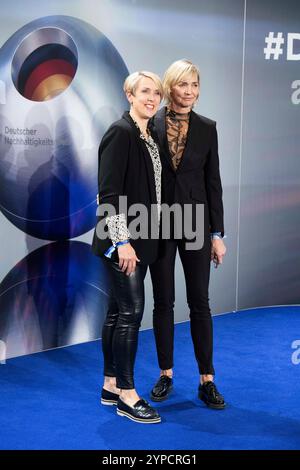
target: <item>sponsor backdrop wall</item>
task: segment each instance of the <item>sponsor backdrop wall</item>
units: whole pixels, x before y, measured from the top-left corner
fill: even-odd
[[[225,220],[228,253],[224,265],[218,270],[212,269],[210,293],[211,305],[214,314],[256,306],[299,303],[300,253],[298,249],[300,224],[299,210],[300,198],[299,184],[300,46],[300,5],[296,0],[274,1],[214,0],[210,1],[74,0],[13,2],[1,0],[0,54],[0,225],[0,359],[94,339],[100,336],[107,303],[107,284],[101,261],[91,254],[90,247],[95,220],[97,185],[97,152],[100,139],[110,123],[119,117],[127,106],[122,90],[122,84],[127,73],[147,68],[161,75],[170,63],[179,58],[188,58],[199,65],[201,73],[201,93],[196,111],[217,121],[221,170],[224,192]],[[176,269],[176,321],[185,321],[188,317],[182,268],[178,262]],[[151,328],[152,306],[151,283],[146,277],[146,305],[142,328]]]

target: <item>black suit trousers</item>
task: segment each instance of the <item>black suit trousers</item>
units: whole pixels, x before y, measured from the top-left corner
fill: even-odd
[[[162,370],[171,369],[173,365],[174,333],[175,269],[176,254],[178,249],[184,272],[186,287],[187,300],[190,312],[190,326],[195,355],[197,361],[200,374],[214,374],[213,361],[213,327],[209,304],[208,291],[210,272],[210,251],[211,243],[209,234],[207,234],[202,250],[187,250],[185,246],[185,240],[165,240],[165,255],[150,266],[153,289],[154,300],[153,323],[158,359],[159,365]]]

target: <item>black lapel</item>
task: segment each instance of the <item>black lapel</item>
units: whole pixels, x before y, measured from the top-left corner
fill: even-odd
[[[154,118],[154,129],[157,134],[159,141],[159,142],[161,149],[162,157],[170,166],[173,171],[175,171],[174,167],[173,166],[171,156],[169,151],[169,147],[167,138],[166,129],[166,107],[164,107],[158,111]]]
[[[122,117],[124,119],[129,123],[131,127],[135,134],[140,151],[144,158],[146,166],[150,193],[152,203],[157,203],[157,200],[155,184],[154,170],[152,160],[147,147],[144,141],[140,138],[140,134],[139,130],[136,126],[129,113],[130,112],[125,112]]]

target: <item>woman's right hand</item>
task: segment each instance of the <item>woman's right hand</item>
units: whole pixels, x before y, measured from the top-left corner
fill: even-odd
[[[118,248],[119,266],[123,272],[126,272],[126,275],[130,275],[130,274],[135,272],[136,267],[136,263],[140,261],[137,257],[135,251],[129,242],[127,244],[119,246]]]

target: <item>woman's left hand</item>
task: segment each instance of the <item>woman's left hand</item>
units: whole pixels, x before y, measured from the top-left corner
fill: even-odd
[[[223,261],[223,257],[225,256],[226,251],[226,247],[222,239],[212,239],[211,242],[211,259],[214,263],[216,269]]]

